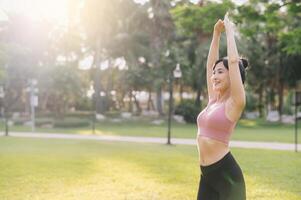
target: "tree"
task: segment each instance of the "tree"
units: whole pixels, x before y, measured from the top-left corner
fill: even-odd
[[[175,7],[172,11],[172,15],[175,22],[177,28],[177,32],[180,37],[187,38],[183,42],[187,48],[187,56],[189,60],[189,67],[187,67],[187,73],[189,78],[188,83],[190,83],[191,87],[197,91],[195,102],[196,106],[200,107],[201,105],[200,97],[205,87],[203,86],[206,84],[205,63],[209,47],[209,42],[213,29],[214,25],[219,18],[222,19],[227,10],[234,7],[233,3],[229,1],[225,1],[222,3],[215,3],[208,1],[203,1],[197,5],[189,3],[182,3]],[[225,49],[221,46],[222,51],[222,55],[225,55]]]
[[[277,108],[281,121],[283,102],[283,92],[290,79],[289,71],[288,68],[284,67],[288,57],[286,54],[288,49],[295,49],[295,47],[289,46],[292,44],[284,42],[288,36],[292,33],[288,33],[282,34],[283,31],[288,30],[291,24],[295,24],[294,20],[290,20],[289,13],[282,8],[288,8],[291,6],[295,8],[296,4],[293,2],[288,3],[282,2],[277,2],[273,3],[269,2],[260,2],[255,0],[239,7],[238,8],[239,13],[236,18],[241,32],[247,40],[251,42],[247,44],[250,58],[253,58],[251,63],[252,69],[249,73],[254,74],[253,79],[255,84],[250,84],[259,95],[259,110],[262,117],[262,98],[263,88],[268,88],[266,96],[270,102],[274,102],[274,88],[277,88],[278,96],[278,104]]]
[[[162,104],[162,88],[164,83],[166,79],[166,75],[163,70],[165,66],[161,64],[162,59],[164,59],[164,54],[167,50],[167,46],[168,42],[172,39],[174,26],[171,16],[169,12],[170,6],[170,2],[166,0],[150,0],[149,5],[149,18],[151,19],[150,30],[150,36],[149,34],[150,39],[151,59],[151,63],[154,67],[154,73],[156,76],[155,82],[156,92],[156,101],[157,109],[160,116],[164,115]]]
[[[105,97],[101,96],[101,92],[104,92],[104,88],[101,82],[101,74],[100,67],[101,63],[109,58],[108,50],[113,43],[113,38],[115,37],[118,27],[118,15],[120,7],[120,1],[118,0],[109,1],[105,0],[100,1],[96,0],[87,0],[84,5],[82,9],[81,16],[81,23],[84,28],[85,32],[85,38],[86,46],[93,56],[94,58],[93,65],[91,68],[91,73],[93,82],[94,92],[95,90],[94,96],[96,108],[96,113],[104,113],[106,109],[105,106]]]

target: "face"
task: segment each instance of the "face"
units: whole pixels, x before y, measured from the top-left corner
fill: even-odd
[[[223,91],[227,90],[230,86],[230,83],[229,72],[224,66],[222,62],[219,62],[216,66],[213,71],[213,73],[211,77],[211,81],[213,85],[213,90],[218,91]]]

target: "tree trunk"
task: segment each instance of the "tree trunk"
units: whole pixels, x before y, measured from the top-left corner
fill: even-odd
[[[154,110],[155,107],[152,99],[152,94],[151,96],[152,91],[150,88],[149,90],[148,93],[149,91],[149,96],[147,105],[147,109],[148,111],[153,110]]]
[[[283,107],[283,98],[284,82],[284,77],[283,77],[284,75],[283,68],[282,55],[280,55],[280,62],[279,69],[278,74],[279,72],[278,78],[279,76],[278,87],[278,100],[279,104],[278,105],[279,119],[280,123],[282,121]]]
[[[142,111],[142,109],[141,109],[139,101],[137,100],[136,95],[133,95],[134,100],[137,110],[137,114],[139,114],[140,115]]]
[[[179,90],[180,96],[180,103],[184,102],[183,101],[183,85],[181,79],[179,84],[180,86],[180,92]]]
[[[100,59],[100,39],[98,38],[96,42],[95,57],[95,63],[94,68],[91,68],[91,70],[95,70],[93,74],[93,85],[95,93],[95,104],[96,113],[104,113],[103,100],[100,94],[101,90],[101,86],[100,77],[101,73],[100,72],[100,68],[99,68],[101,60]]]
[[[42,111],[46,111],[47,110],[47,106],[49,97],[49,93],[47,92],[42,96],[41,94],[42,97],[40,103],[41,101],[40,106],[40,107]]]
[[[157,94],[156,96],[157,110],[160,116],[164,116],[162,101],[162,89],[161,91],[162,86],[160,85],[156,90],[156,94]]]
[[[264,109],[263,102],[263,83],[260,83],[259,90],[258,88],[259,103],[258,102],[259,117],[262,118],[263,116],[263,107]]]
[[[282,121],[283,107],[283,91],[284,85],[283,81],[280,81],[278,89],[278,99],[279,103],[278,105],[279,119],[280,123]]]
[[[195,105],[199,108],[201,107],[201,102],[200,98],[202,91],[201,78],[201,74],[200,70],[201,72],[200,66],[197,66],[196,72],[197,80],[196,79],[197,83],[197,93],[195,101]]]
[[[265,116],[266,118],[269,112],[269,93],[268,88],[265,88]]]
[[[195,101],[195,105],[198,107],[202,106],[201,105],[200,97],[201,95],[201,89],[198,85],[197,89],[197,93]]]
[[[125,106],[124,99],[125,95],[124,91],[121,91],[121,96],[122,97],[118,98],[117,99],[119,103],[119,109],[122,110],[126,107]]]
[[[129,110],[128,111],[132,113],[133,112],[132,99],[133,95],[132,94],[132,89],[130,89],[129,94]]]
[[[111,109],[111,106],[113,106],[113,108],[117,108],[116,107],[115,105],[111,105],[111,102],[113,102],[113,95],[112,97],[111,92],[114,87],[114,81],[113,83],[114,79],[113,80],[114,75],[113,74],[114,72],[112,68],[107,69],[111,71],[109,71],[110,73],[110,77],[112,77],[107,81],[106,90],[106,95],[104,99],[104,111],[107,111]],[[109,67],[111,63],[109,60]]]

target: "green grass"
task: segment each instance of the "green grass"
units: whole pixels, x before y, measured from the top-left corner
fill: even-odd
[[[175,145],[171,146],[155,144],[143,144],[116,142],[83,141],[77,140],[39,139],[0,137],[0,200],[30,200],[34,199],[53,200],[89,200],[93,199],[118,200],[189,200],[196,199],[199,177],[199,171],[197,151],[196,147],[190,146]],[[252,150],[233,148],[232,152],[243,171],[246,183],[248,200],[294,200],[301,199],[301,159],[300,154],[286,151],[258,150]]]
[[[246,120],[242,119],[239,122],[232,136],[232,140],[262,141],[294,143],[294,125],[286,125],[278,123],[269,123],[259,119],[255,120]],[[138,121],[129,121],[118,123],[114,123],[110,121],[100,122],[96,124],[96,134],[101,135],[110,135],[133,136],[160,137],[166,137],[167,133],[167,124],[165,123],[161,125],[155,125],[146,120],[143,119]],[[172,137],[179,138],[195,138],[197,130],[196,124],[181,124],[173,122],[171,131]],[[41,132],[45,132],[85,134],[92,134],[91,127],[85,127],[83,128],[54,128],[50,129],[44,128],[37,128],[36,131]],[[10,128],[13,131],[31,131],[31,127],[19,126],[14,126]],[[0,126],[1,129],[4,130],[3,122]],[[301,128],[301,121],[298,126]]]

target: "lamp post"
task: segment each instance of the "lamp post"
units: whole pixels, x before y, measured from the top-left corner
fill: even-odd
[[[294,101],[295,107],[295,152],[298,152],[298,121],[299,119],[298,114],[297,110],[298,112],[298,106],[300,106],[301,104],[301,80],[297,81],[296,82],[295,99]]]
[[[28,82],[30,82],[30,98],[31,114],[31,120],[32,132],[35,132],[35,107],[39,106],[38,105],[38,98],[37,94],[38,92],[38,88],[36,87],[37,85],[37,81],[36,79],[32,79]]]
[[[168,121],[168,133],[167,144],[170,145],[171,143],[170,138],[171,140],[171,117],[173,110],[173,79],[176,78],[181,78],[182,74],[180,67],[180,66],[179,62],[176,66],[176,68],[170,72],[169,77],[169,104]]]

